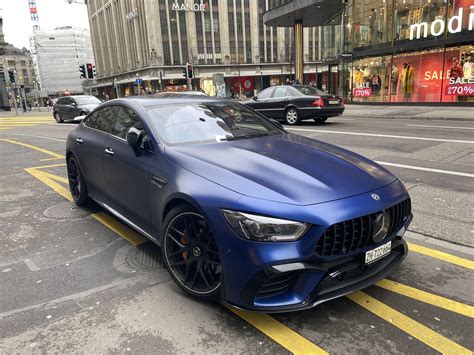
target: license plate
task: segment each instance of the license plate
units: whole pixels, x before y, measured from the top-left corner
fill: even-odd
[[[329,100],[329,104],[334,105],[338,105],[339,104],[339,100]]]
[[[390,254],[391,250],[391,241],[387,243],[372,250],[366,252],[365,257],[365,263],[368,264],[381,258],[386,256],[386,255]]]

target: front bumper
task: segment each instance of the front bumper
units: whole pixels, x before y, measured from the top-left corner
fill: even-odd
[[[408,250],[406,242],[400,237],[396,237],[392,242],[392,249],[389,255],[369,265],[364,264],[364,252],[351,257],[341,258],[336,261],[319,263],[311,262],[277,265],[264,269],[252,278],[241,292],[241,297],[245,305],[229,304],[235,307],[258,312],[273,313],[296,311],[312,308],[319,304],[347,294],[370,286],[385,278],[397,268],[407,255]],[[293,274],[291,283],[284,295],[258,299],[258,290],[269,280],[286,275]],[[286,304],[282,302],[285,298],[297,300],[299,296],[303,296],[299,302]],[[304,282],[313,289],[304,297],[306,287],[301,287]],[[320,280],[312,284],[311,280]]]

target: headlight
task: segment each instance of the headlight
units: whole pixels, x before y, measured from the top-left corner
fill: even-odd
[[[222,209],[222,212],[225,218],[234,230],[241,238],[249,240],[259,241],[276,242],[295,241],[301,238],[305,232],[309,229],[309,225],[304,223],[274,218],[235,211]]]

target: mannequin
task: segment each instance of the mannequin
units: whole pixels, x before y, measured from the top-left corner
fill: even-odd
[[[370,85],[372,89],[375,93],[379,92],[381,87],[381,77],[377,74],[374,73],[371,77],[370,80]]]
[[[413,93],[414,85],[414,69],[410,64],[406,63],[403,64],[403,69],[401,74],[402,86],[402,92],[404,96],[404,99],[409,99]]]
[[[397,95],[397,90],[399,78],[399,73],[398,69],[396,65],[394,65],[392,66],[391,79],[391,95]]]
[[[452,62],[453,63],[451,68],[450,71],[450,79],[454,79],[463,78],[464,76],[463,68],[460,63],[458,57],[453,57]]]
[[[472,68],[473,66],[471,62],[471,56],[467,56],[467,58],[464,63],[463,68],[463,77],[468,80],[470,80],[472,77]]]
[[[368,36],[370,36],[370,41],[367,41],[371,44],[376,44],[377,35],[378,31],[377,26],[377,14],[375,8],[372,8],[371,11],[369,18],[369,31]]]

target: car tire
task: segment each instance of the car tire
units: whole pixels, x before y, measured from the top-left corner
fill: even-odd
[[[219,299],[223,283],[222,269],[216,244],[209,225],[205,217],[189,205],[178,205],[171,210],[164,219],[161,240],[162,259],[164,264],[174,281],[182,290],[191,295],[205,301],[215,301]]]
[[[86,206],[90,204],[90,199],[88,193],[87,187],[83,176],[75,157],[71,156],[67,162],[67,168],[69,185],[71,194],[74,201],[78,206]]]
[[[60,113],[58,112],[54,112],[54,115],[53,115],[57,123],[63,123],[64,121]]]
[[[314,120],[317,124],[321,124],[327,121],[328,117],[317,117],[319,118],[314,118]]]
[[[297,125],[301,122],[299,113],[297,109],[293,107],[289,107],[285,112],[285,122],[289,125]]]

